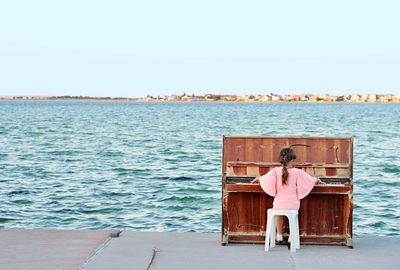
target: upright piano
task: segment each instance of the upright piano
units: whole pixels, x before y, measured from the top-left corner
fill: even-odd
[[[353,138],[321,137],[281,137],[223,136],[222,175],[222,226],[221,245],[234,242],[251,243],[263,243],[265,239],[267,209],[272,207],[273,198],[265,193],[258,184],[249,183],[257,176],[266,174],[272,167],[281,166],[278,161],[280,149],[287,147],[292,147],[296,155],[294,166],[301,169],[325,182],[327,185],[316,185],[308,196],[301,200],[301,205],[299,210],[300,244],[321,244],[344,245],[352,247],[353,180]],[[285,220],[284,225],[284,237],[288,235],[288,227]]]

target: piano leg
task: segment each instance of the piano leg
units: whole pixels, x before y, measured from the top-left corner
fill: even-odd
[[[227,235],[223,235],[223,237],[221,243],[222,246],[226,246],[228,244],[229,240],[229,236]]]
[[[348,248],[353,248],[353,242],[352,238],[346,238],[346,246],[350,247]]]

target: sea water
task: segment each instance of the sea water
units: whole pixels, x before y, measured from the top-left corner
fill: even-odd
[[[98,229],[113,228],[148,231],[219,232],[221,224],[221,173],[222,135],[289,136],[334,136],[354,138],[354,210],[353,223],[355,235],[400,235],[400,104],[344,103],[157,103],[109,102],[32,101],[0,101],[0,228],[31,228]]]

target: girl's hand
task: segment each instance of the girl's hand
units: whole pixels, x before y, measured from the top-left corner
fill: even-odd
[[[323,185],[327,184],[326,183],[322,181],[318,178],[315,179],[317,179],[316,184]]]
[[[254,184],[258,184],[259,182],[259,176],[257,176],[257,177],[253,179],[250,183]]]

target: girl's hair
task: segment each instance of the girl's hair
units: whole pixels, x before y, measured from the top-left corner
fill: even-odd
[[[282,165],[283,166],[282,175],[282,183],[283,185],[287,184],[288,175],[288,171],[286,167],[287,163],[292,160],[296,158],[296,156],[293,149],[289,147],[287,148],[283,148],[280,152],[279,157],[279,161]]]

